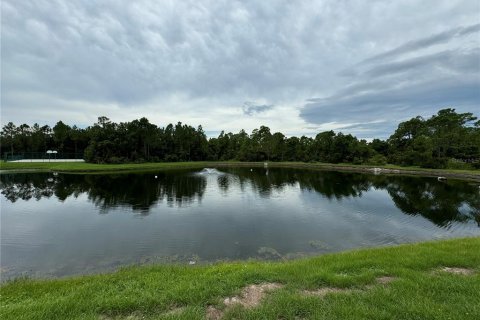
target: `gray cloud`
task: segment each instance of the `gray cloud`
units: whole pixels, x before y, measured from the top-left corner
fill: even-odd
[[[265,112],[272,109],[275,106],[271,105],[257,105],[253,102],[245,102],[242,108],[244,114],[250,116],[255,115],[253,114]]]
[[[366,93],[352,95],[341,98],[335,98],[317,99],[306,104],[300,115],[312,123],[337,122],[351,122],[360,123],[360,125],[342,127],[339,129],[353,129],[365,126],[371,130],[370,136],[376,136],[385,137],[392,132],[399,121],[417,115],[430,116],[432,111],[440,108],[453,107],[461,111],[475,112],[480,104],[480,80],[477,76],[463,79],[446,79],[418,84],[414,83],[395,88],[384,90],[376,90],[372,88]],[[380,126],[372,126],[369,122],[373,119],[377,119],[385,122]],[[339,110],[348,110],[346,114]]]
[[[404,60],[399,62],[384,63],[376,65],[367,71],[366,74],[371,77],[378,77],[395,75],[399,73],[412,72],[418,73],[421,72],[430,72],[434,68],[440,68],[451,71],[466,73],[475,73],[478,71],[480,52],[480,48],[476,48],[466,52],[458,51],[444,51]]]
[[[419,108],[425,107],[429,110],[432,105],[443,107],[458,105],[463,106],[478,103],[480,103],[480,92],[478,79],[451,80],[447,80],[425,83],[420,86],[414,84],[392,89],[379,91],[373,91],[368,93],[349,96],[342,99],[318,99],[306,105],[302,115],[309,118],[313,123],[326,122],[341,122],[346,116],[339,111],[348,108],[349,112],[348,118],[365,121],[370,118],[374,118],[384,115],[399,115],[410,109],[421,111]],[[387,113],[384,111],[387,106],[391,106]]]
[[[208,1],[199,3],[195,1],[170,4],[142,1],[125,4],[113,1],[97,6],[88,1],[64,1],[61,6],[52,2],[23,1],[19,2],[6,0],[4,5],[5,11],[2,32],[4,47],[2,57],[5,62],[3,74],[7,94],[16,90],[41,92],[50,91],[53,95],[71,99],[80,99],[95,102],[112,102],[129,105],[145,102],[160,95],[169,95],[180,92],[195,97],[217,95],[238,94],[256,95],[262,92],[275,93],[277,86],[284,88],[302,83],[306,86],[308,82],[301,72],[289,72],[301,67],[300,51],[295,50],[295,32],[290,29],[289,23],[293,19],[294,7],[285,0],[279,3],[286,12],[284,18],[278,19],[281,10],[248,2]],[[278,69],[279,64],[287,67],[282,70]]]
[[[301,116],[312,123],[336,122],[341,123],[360,123],[353,126],[342,127],[340,130],[346,129],[350,132],[364,133],[354,129],[362,127],[368,128],[372,136],[386,137],[392,133],[399,121],[418,115],[429,116],[440,108],[453,107],[464,112],[476,112],[480,103],[480,80],[478,75],[468,77],[451,79],[447,78],[417,82],[406,83],[398,87],[393,86],[385,89],[379,89],[372,85],[369,89],[342,97],[337,96],[312,100],[304,106]],[[371,118],[384,121],[382,125],[371,126]]]
[[[374,56],[363,61],[363,63],[368,63],[380,60],[390,59],[399,56],[403,55],[410,52],[419,50],[427,48],[432,46],[441,44],[446,43],[452,40],[453,38],[465,36],[470,34],[480,32],[480,24],[473,24],[475,25],[468,26],[458,27],[423,38],[416,40],[410,41],[395,48]]]
[[[480,102],[480,33],[480,23],[469,26],[456,28],[417,40],[411,40],[393,49],[364,60],[353,67],[342,72],[342,76],[348,81],[346,85],[327,97],[308,99],[300,114],[302,118],[311,123],[353,123],[355,125],[337,126],[339,130],[344,130],[368,137],[377,136],[386,137],[392,132],[399,121],[407,119],[416,115],[429,116],[440,108],[453,107],[461,111],[477,112]],[[415,52],[427,47],[428,51]],[[472,36],[468,39],[461,39],[462,36]],[[441,45],[437,49],[430,46]],[[378,120],[374,124],[371,120]]]

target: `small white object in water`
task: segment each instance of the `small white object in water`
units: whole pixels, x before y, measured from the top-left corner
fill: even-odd
[[[436,179],[439,181],[444,181],[448,179],[445,177],[441,177],[441,176]]]
[[[253,170],[254,169],[250,169],[251,173]]]
[[[156,180],[158,177],[157,175],[154,176]]]

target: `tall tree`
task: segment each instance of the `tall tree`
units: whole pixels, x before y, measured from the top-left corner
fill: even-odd
[[[5,141],[10,147],[10,153],[13,157],[15,139],[18,133],[18,130],[16,126],[11,122],[10,122],[3,126],[1,134]]]
[[[63,121],[58,121],[56,125],[53,128],[53,138],[54,140],[57,144],[59,150],[61,151],[65,151],[65,145],[70,135],[71,128],[67,125],[62,122]]]

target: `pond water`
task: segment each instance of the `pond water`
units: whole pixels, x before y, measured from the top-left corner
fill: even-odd
[[[339,251],[353,248],[379,246],[451,237],[480,236],[480,196],[478,183],[451,180],[440,182],[433,178],[376,175],[290,169],[240,168],[169,171],[128,174],[88,175],[41,173],[1,174],[1,262],[2,280],[25,275],[36,277],[62,276],[106,271],[125,265],[154,262],[197,263],[225,260],[254,259],[286,259]]]

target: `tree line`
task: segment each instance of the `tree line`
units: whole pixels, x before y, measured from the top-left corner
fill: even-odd
[[[388,163],[406,166],[419,166],[429,168],[480,168],[480,121],[471,113],[458,113],[452,108],[440,110],[437,114],[425,119],[419,116],[400,123],[394,133],[387,140],[375,139],[369,142],[351,135],[332,131],[320,132],[314,137],[287,137],[280,132],[271,132],[270,128],[262,126],[249,134],[243,130],[237,133],[226,133],[222,131],[218,137],[208,139],[202,127],[194,127],[180,123],[160,127],[143,118],[127,122],[116,123],[105,117],[99,117],[96,123],[86,128],[67,125],[60,120],[53,128],[46,126],[22,124],[17,126],[11,122],[3,126],[0,138],[0,152],[4,158],[9,155],[29,153],[44,153],[48,150],[55,150],[59,152],[81,154],[87,162],[98,163],[154,162],[197,161],[205,160],[272,161],[294,161],[383,165]]]

